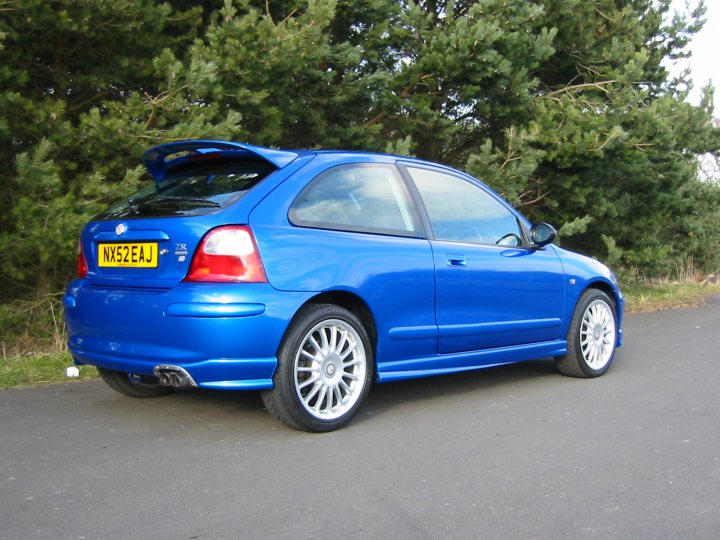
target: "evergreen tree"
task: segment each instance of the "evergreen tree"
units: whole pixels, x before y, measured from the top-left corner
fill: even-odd
[[[96,201],[112,197],[120,180],[137,178],[137,170],[127,174],[130,163],[135,168],[138,154],[128,156],[128,151],[145,144],[136,132],[134,137],[119,137],[128,119],[110,118],[117,104],[160,92],[153,62],[154,55],[165,47],[182,49],[192,40],[199,16],[199,10],[173,14],[168,5],[146,0],[129,3],[109,0],[54,1],[34,0],[18,0],[3,2],[0,23],[3,50],[0,71],[0,158],[5,165],[0,175],[0,251],[4,256],[3,268],[8,277],[0,286],[0,298],[14,297],[26,290],[54,291],[67,279],[80,226],[97,208]]]
[[[701,4],[688,18],[676,17],[665,23],[669,0],[656,3],[633,1],[545,1],[544,25],[558,30],[553,42],[554,53],[534,72],[540,81],[530,108],[530,120],[505,130],[502,142],[489,141],[469,160],[468,169],[479,174],[490,170],[488,180],[535,219],[544,219],[563,226],[565,245],[650,274],[669,272],[693,253],[683,217],[688,210],[683,194],[693,185],[697,165],[693,156],[705,152],[717,152],[720,147],[718,133],[710,124],[710,92],[699,108],[686,104],[684,82],[670,80],[661,60],[680,56],[692,33],[699,29],[704,8]]]
[[[72,270],[77,235],[83,223],[110,200],[133,190],[143,174],[138,162],[143,150],[157,143],[190,138],[225,138],[281,147],[333,147],[406,153],[464,168],[490,183],[535,220],[546,220],[562,227],[562,243],[646,274],[667,272],[689,261],[707,268],[717,263],[716,211],[706,201],[715,201],[718,186],[696,182],[696,154],[720,149],[720,135],[710,122],[710,89],[699,108],[685,103],[687,79],[670,80],[662,60],[683,56],[683,47],[702,24],[703,4],[687,16],[668,17],[669,0],[542,0],[417,1],[369,0],[206,0],[198,3],[185,0],[114,2],[110,0],[0,0],[0,156],[5,164],[0,179],[0,250],[5,256],[0,300],[12,300],[34,290],[58,291]]]

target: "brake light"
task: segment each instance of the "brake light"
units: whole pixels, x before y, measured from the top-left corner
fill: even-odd
[[[203,238],[193,258],[189,272],[185,280],[198,282],[268,282],[252,231],[249,226],[224,226],[212,230]]]
[[[79,240],[77,250],[77,277],[82,278],[86,277],[88,273],[88,268],[83,249],[81,240]]]

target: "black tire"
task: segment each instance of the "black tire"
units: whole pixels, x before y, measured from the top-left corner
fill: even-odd
[[[116,391],[127,396],[139,398],[150,398],[163,396],[172,392],[173,388],[160,385],[156,377],[152,376],[143,376],[100,368],[98,368],[99,373],[104,382],[111,388]]]
[[[287,331],[278,353],[278,366],[273,378],[274,388],[261,393],[264,404],[269,412],[283,423],[295,429],[314,432],[326,432],[335,430],[347,424],[356,413],[367,395],[373,376],[374,356],[367,332],[358,317],[344,308],[329,304],[310,304],[300,311]]]
[[[575,377],[588,378],[600,376],[608,370],[614,358],[617,341],[617,317],[614,303],[606,293],[597,289],[588,289],[581,296],[577,303],[569,329],[567,340],[567,355],[554,358],[558,369],[563,375]]]

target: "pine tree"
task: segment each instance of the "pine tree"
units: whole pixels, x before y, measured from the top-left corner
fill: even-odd
[[[0,179],[0,250],[6,258],[0,300],[13,299],[35,290],[58,291],[72,271],[76,238],[82,224],[111,200],[134,189],[143,177],[138,163],[143,150],[157,143],[198,137],[228,139],[281,147],[348,148],[411,154],[463,168],[491,184],[532,218],[560,225],[563,244],[646,274],[666,273],[690,260],[707,268],[718,262],[717,214],[707,202],[717,200],[718,186],[696,182],[696,155],[708,151],[720,156],[720,134],[710,123],[710,89],[699,108],[685,103],[687,79],[671,80],[662,62],[684,55],[683,48],[702,24],[703,4],[687,16],[668,17],[669,0],[542,0],[418,1],[368,0],[204,0],[70,1],[16,0],[0,4],[0,156],[5,164]]]
[[[0,158],[5,165],[0,174],[0,250],[4,255],[4,272],[7,276],[0,287],[0,298],[14,297],[26,290],[54,291],[67,279],[80,225],[97,209],[96,201],[112,197],[119,180],[137,178],[137,172],[127,173],[130,163],[136,164],[138,154],[128,156],[128,151],[145,144],[138,129],[132,136],[118,136],[126,122],[111,116],[118,103],[160,93],[152,57],[163,48],[183,48],[193,37],[199,10],[171,15],[170,6],[146,0],[129,3],[109,0],[69,1],[18,0],[4,3],[0,23],[3,50],[0,71]]]

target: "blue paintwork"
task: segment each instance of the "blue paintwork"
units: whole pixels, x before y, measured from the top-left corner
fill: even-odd
[[[534,250],[433,241],[437,282],[437,318],[439,329],[439,353],[462,352],[561,339],[560,331],[565,283],[560,262],[553,249]],[[466,264],[460,266],[448,264],[448,252],[461,250]]]
[[[191,302],[179,302],[168,304],[165,309],[165,315],[169,317],[244,317],[262,315],[265,311],[265,305],[257,303],[227,303]]]
[[[280,292],[267,284],[226,284],[220,287],[214,284],[179,283],[175,287],[164,289],[108,286],[92,283],[90,279],[74,280],[68,288],[65,300],[69,337],[68,345],[77,362],[122,371],[152,376],[154,366],[162,362],[183,366],[200,386],[215,386],[221,383],[226,388],[269,388],[276,364],[277,344],[285,331],[287,314],[295,312],[311,298],[312,294]]]
[[[363,307],[370,317],[371,335],[375,336],[376,377],[380,382],[468,370],[565,354],[569,323],[580,294],[589,287],[601,287],[615,298],[619,328],[622,322],[623,300],[616,278],[608,268],[593,259],[550,245],[541,250],[437,241],[425,233],[419,238],[296,227],[289,222],[288,207],[312,179],[333,166],[349,163],[415,164],[461,174],[441,166],[393,156],[352,152],[283,151],[215,141],[188,141],[150,149],[143,158],[148,169],[158,180],[183,157],[165,161],[176,152],[215,153],[266,160],[278,168],[237,202],[217,212],[202,216],[94,221],[85,226],[81,239],[89,270],[87,277],[71,282],[64,299],[69,335],[68,345],[77,363],[151,376],[154,366],[161,363],[182,366],[201,387],[224,389],[271,389],[278,348],[296,312],[319,295],[335,292]],[[228,224],[251,225],[269,283],[232,284],[190,283],[183,281],[200,240],[212,228]],[[161,253],[158,268],[97,268],[97,242],[157,240]],[[524,228],[530,228],[527,219],[516,213]],[[127,230],[118,236],[115,228],[122,223]]]

